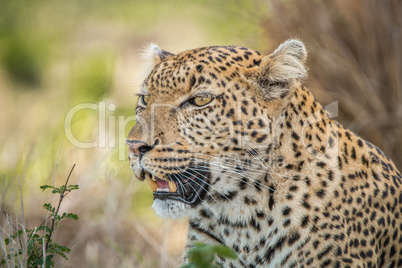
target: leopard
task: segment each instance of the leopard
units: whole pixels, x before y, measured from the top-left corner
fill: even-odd
[[[240,46],[212,46],[193,49],[175,54],[162,49],[152,43],[145,51],[143,82],[139,85],[137,105],[135,109],[135,124],[127,135],[128,159],[135,178],[147,183],[153,191],[153,210],[159,217],[185,220],[188,225],[186,249],[192,249],[197,241],[210,245],[220,244],[230,248],[237,254],[237,260],[217,256],[215,264],[224,267],[402,267],[402,176],[391,159],[377,147],[341,125],[335,118],[335,113],[320,104],[305,85],[307,74],[307,48],[301,40],[290,39],[279,45],[272,53],[265,54]],[[189,263],[185,255],[181,261]]]

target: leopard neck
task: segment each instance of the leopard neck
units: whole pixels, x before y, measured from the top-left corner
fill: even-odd
[[[273,151],[276,161],[274,167],[278,173],[284,175],[285,178],[292,178],[292,180],[302,179],[299,174],[303,172],[305,168],[313,168],[337,167],[339,154],[338,137],[339,131],[346,131],[339,123],[332,119],[330,114],[315,99],[307,88],[300,86],[295,91],[288,104],[279,115],[275,130],[276,142],[276,147]],[[354,135],[350,131],[350,135]],[[315,174],[321,177],[321,175]]]

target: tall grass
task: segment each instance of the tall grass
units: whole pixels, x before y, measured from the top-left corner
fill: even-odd
[[[397,0],[376,0],[354,1],[336,0],[330,1],[291,0],[286,1],[270,0],[272,11],[262,24],[272,51],[280,42],[290,37],[297,37],[306,42],[309,50],[308,64],[310,77],[307,82],[310,88],[316,95],[320,101],[326,104],[339,100],[339,121],[352,130],[381,148],[393,159],[400,170],[402,169],[402,15],[402,2]]]

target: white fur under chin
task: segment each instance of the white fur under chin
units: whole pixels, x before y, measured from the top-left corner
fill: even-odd
[[[182,202],[174,200],[167,199],[165,200],[155,199],[153,203],[152,207],[155,211],[157,215],[163,218],[167,218],[178,219],[182,218],[188,215],[191,209],[190,205],[182,203]]]

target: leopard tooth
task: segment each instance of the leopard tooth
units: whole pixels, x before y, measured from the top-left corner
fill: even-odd
[[[152,179],[150,173],[146,172],[145,175],[146,181],[149,186],[152,190],[153,191],[155,192],[158,187],[158,184],[154,181]]]
[[[170,192],[177,192],[177,187],[175,183],[171,181],[168,181],[169,185],[169,188]]]

